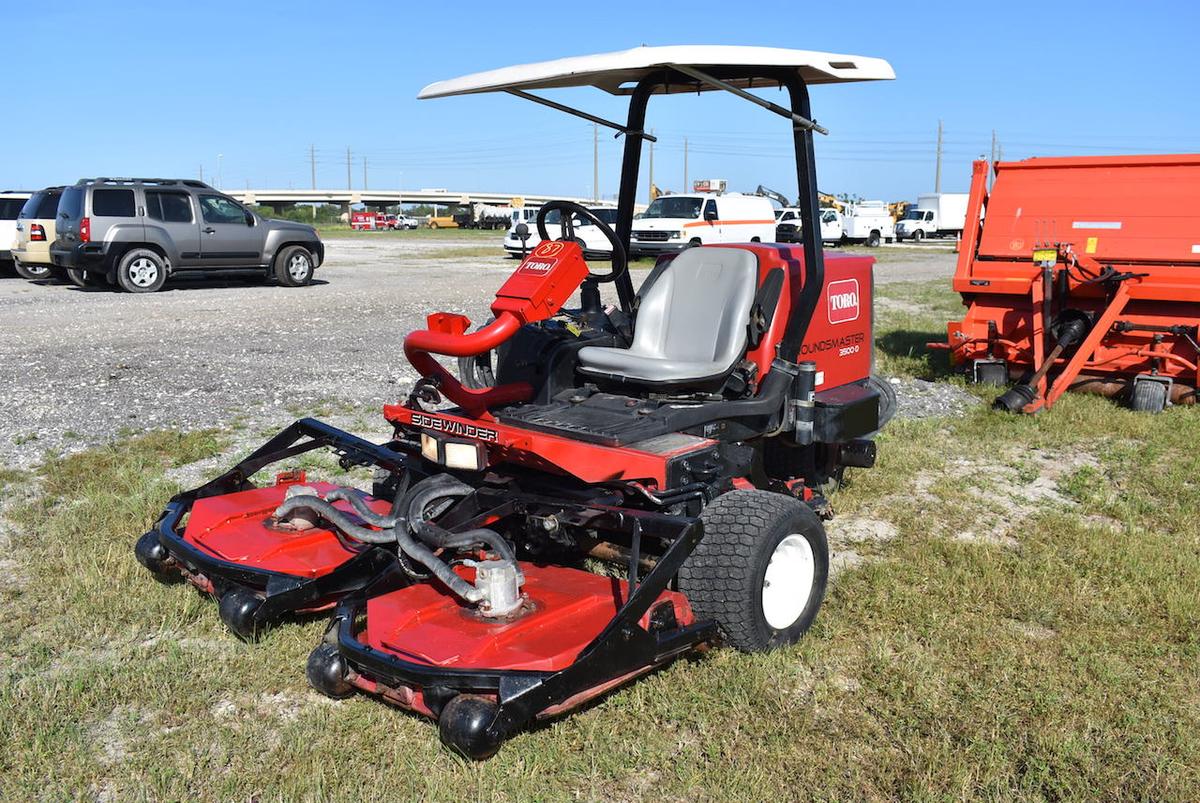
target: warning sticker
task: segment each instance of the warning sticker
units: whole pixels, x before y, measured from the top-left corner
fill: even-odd
[[[1098,242],[1098,237],[1087,237],[1085,252],[1088,254],[1092,254],[1096,253]]]

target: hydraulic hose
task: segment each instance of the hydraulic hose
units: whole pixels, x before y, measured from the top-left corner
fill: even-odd
[[[397,524],[398,518],[394,513],[387,515],[382,515],[370,508],[360,494],[352,489],[346,488],[337,488],[326,494],[325,499],[330,502],[339,501],[346,501],[364,521],[382,529],[394,528]]]
[[[379,530],[372,530],[358,525],[351,521],[347,515],[325,499],[312,495],[299,495],[287,499],[276,511],[276,516],[282,520],[298,509],[305,508],[313,511],[351,538],[373,544],[395,543],[408,556],[428,569],[455,594],[472,603],[478,603],[482,598],[481,592],[455,573],[446,563],[441,560],[425,545],[417,542],[403,529],[391,528]]]
[[[297,495],[287,499],[274,511],[277,519],[286,520],[298,509],[310,509],[332,524],[349,537],[368,543],[377,544],[388,544],[397,541],[395,531],[389,528],[374,530],[359,525],[351,520],[347,514],[334,506],[331,502],[314,495]]]
[[[482,592],[470,584],[451,569],[449,565],[440,559],[425,545],[417,542],[407,533],[400,530],[394,530],[395,539],[401,551],[427,568],[455,594],[471,603],[479,603],[482,598]]]
[[[482,528],[461,533],[452,533],[430,522],[426,515],[426,509],[435,500],[448,497],[462,497],[472,493],[474,489],[450,475],[441,474],[431,477],[415,486],[408,502],[407,519],[410,530],[426,543],[435,548],[460,548],[480,543],[487,545],[503,559],[516,565],[516,557],[508,543],[497,533],[490,529]]]

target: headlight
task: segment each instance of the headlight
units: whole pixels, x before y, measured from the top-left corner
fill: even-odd
[[[487,464],[486,451],[484,445],[475,441],[462,441],[439,438],[427,433],[421,433],[421,453],[423,458],[453,469],[476,471],[482,470]]]
[[[668,233],[668,239],[680,239],[683,233],[679,231],[672,231]]]
[[[438,440],[432,436],[426,433],[422,433],[421,438],[421,451],[422,457],[432,462],[439,462],[439,457]]]
[[[474,442],[461,442],[447,441],[444,445],[445,465],[449,468],[477,471],[483,468],[482,445]]]

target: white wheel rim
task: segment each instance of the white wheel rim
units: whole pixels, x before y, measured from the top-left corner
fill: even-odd
[[[128,271],[130,281],[136,286],[142,288],[149,287],[157,280],[159,272],[157,265],[150,259],[144,257],[134,260],[130,265]]]
[[[779,543],[772,554],[765,573],[762,590],[762,609],[767,623],[772,629],[781,630],[788,628],[798,620],[805,609],[811,596],[815,575],[815,560],[813,550],[807,539],[799,534],[790,534]]]
[[[297,280],[302,280],[307,276],[309,269],[309,260],[304,254],[296,254],[291,257],[288,262],[288,272],[292,279]]]

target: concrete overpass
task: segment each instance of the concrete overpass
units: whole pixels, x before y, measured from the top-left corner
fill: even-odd
[[[334,204],[344,208],[361,204],[371,209],[381,209],[398,204],[431,204],[451,206],[479,203],[498,205],[507,205],[519,198],[529,205],[539,205],[550,200],[571,200],[585,205],[596,203],[591,199],[554,195],[495,192],[455,191],[444,189],[398,190],[365,190],[229,189],[222,192],[244,203],[271,207],[277,211],[299,204]]]

